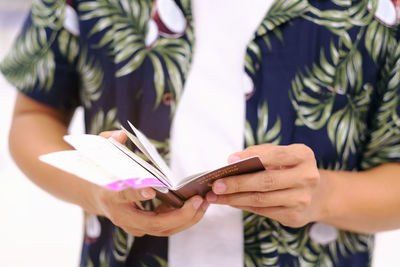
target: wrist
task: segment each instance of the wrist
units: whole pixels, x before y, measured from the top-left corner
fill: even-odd
[[[81,199],[81,203],[78,203],[84,210],[92,214],[103,216],[105,215],[103,209],[104,204],[103,203],[103,199],[105,199],[104,195],[106,194],[108,190],[98,185],[88,182],[85,181],[85,185],[81,188],[83,189],[81,193],[82,197]]]
[[[310,218],[310,222],[326,222],[331,215],[330,198],[332,195],[333,188],[330,183],[330,173],[333,171],[319,169],[320,177],[320,181],[316,187],[312,202],[311,214]]]

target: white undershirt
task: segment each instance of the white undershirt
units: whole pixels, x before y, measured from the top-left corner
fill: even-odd
[[[255,31],[272,4],[274,0],[192,0],[192,7],[194,23],[195,41],[194,56],[183,94],[179,102],[171,130],[171,169],[177,176],[186,176],[225,165],[229,154],[243,149],[245,114],[245,98],[243,86],[244,66],[244,59],[247,45]],[[243,266],[243,237],[242,214],[241,210],[221,205],[211,205],[202,220],[194,226],[169,238],[169,252],[168,259],[170,267],[219,266]]]

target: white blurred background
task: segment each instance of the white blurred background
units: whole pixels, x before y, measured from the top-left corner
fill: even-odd
[[[80,251],[83,233],[83,212],[79,207],[71,205],[54,198],[31,183],[18,169],[10,157],[7,142],[14,100],[16,93],[15,89],[6,82],[4,78],[0,73],[0,267],[66,267],[79,266]],[[10,48],[15,37],[24,20],[29,7],[30,0],[0,0],[0,60],[4,57]],[[82,110],[76,114],[71,130],[75,132],[83,132],[83,121]]]
[[[16,92],[0,74],[0,266],[11,267],[65,267],[78,266],[83,232],[83,215],[80,208],[58,200],[33,185],[18,169],[12,161],[9,155],[7,141],[11,118],[13,105]],[[11,46],[12,42],[21,26],[28,9],[30,1],[26,0],[0,0],[0,60],[4,57]],[[400,267],[400,230],[378,234],[377,239],[373,267]],[[77,110],[70,131],[76,133],[83,132],[83,117],[82,110]]]

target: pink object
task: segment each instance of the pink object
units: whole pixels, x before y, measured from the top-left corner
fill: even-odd
[[[114,191],[118,191],[123,190],[130,187],[131,188],[156,187],[154,186],[161,187],[167,187],[157,179],[155,178],[131,178],[129,179],[116,181],[111,183],[104,186],[106,188]]]

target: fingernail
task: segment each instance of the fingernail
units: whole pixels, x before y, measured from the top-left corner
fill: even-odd
[[[239,155],[234,154],[232,155],[228,158],[228,162],[231,163],[237,162],[238,161],[242,159],[238,156]]]
[[[210,202],[215,202],[217,199],[217,195],[212,192],[208,192],[210,193],[207,193],[206,198],[207,201]]]
[[[193,203],[193,207],[196,209],[198,209],[202,203],[204,201],[201,199],[196,199]]]
[[[206,211],[209,205],[209,204],[206,200],[202,205],[201,207],[203,211]]]
[[[121,133],[121,131],[116,131],[114,132],[113,132],[111,137],[116,140],[119,141]]]
[[[223,182],[219,181],[218,181],[214,183],[213,187],[213,191],[216,193],[220,194],[225,192],[226,190],[226,186]]]
[[[143,190],[142,189],[141,194],[144,198],[148,199],[152,198],[152,194],[147,190]]]

